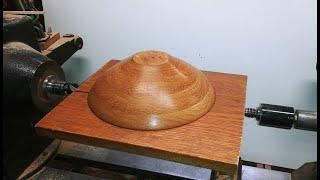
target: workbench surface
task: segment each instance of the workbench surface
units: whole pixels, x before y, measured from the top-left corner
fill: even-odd
[[[151,131],[140,131],[121,128],[107,123],[99,119],[93,114],[88,106],[87,101],[88,92],[98,77],[119,61],[111,60],[104,66],[87,80],[81,84],[77,91],[68,96],[65,100],[58,105],[41,120],[35,126],[37,134],[54,138],[73,141],[80,143],[119,150],[132,153],[149,156],[161,159],[169,160],[201,167],[208,168],[227,173],[234,173],[237,169],[239,159],[240,151],[246,94],[246,86],[247,76],[240,75],[203,71],[215,89],[216,93],[216,98],[215,103],[210,111],[205,115],[199,119],[189,124],[179,127],[165,130]]]

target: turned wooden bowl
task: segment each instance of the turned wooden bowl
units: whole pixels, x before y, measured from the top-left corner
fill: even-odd
[[[164,52],[156,51],[143,51],[125,59],[111,68],[103,75],[99,77],[91,89],[88,96],[88,104],[93,113],[98,117],[103,120],[114,125],[129,129],[144,130],[156,130],[172,128],[184,125],[196,120],[208,112],[214,104],[215,96],[214,89],[202,72],[187,63]]]

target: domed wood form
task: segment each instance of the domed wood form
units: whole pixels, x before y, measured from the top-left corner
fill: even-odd
[[[166,129],[181,126],[196,120],[208,112],[211,108],[215,99],[214,89],[203,73],[185,62],[174,57],[164,52],[154,51],[142,51],[124,60],[110,68],[105,74],[99,77],[91,89],[88,96],[88,103],[90,108],[97,117],[114,125],[126,128],[140,130],[155,130]]]

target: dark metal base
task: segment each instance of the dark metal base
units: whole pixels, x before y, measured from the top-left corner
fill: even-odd
[[[2,143],[3,147],[3,166],[4,176],[8,179],[16,179],[33,161],[38,155],[42,153],[45,148],[54,140],[46,137],[41,137],[36,135],[33,128],[34,124],[43,116],[34,106],[22,106],[19,110],[13,109],[11,112],[10,109],[4,108],[3,121],[2,123],[3,127],[2,131],[3,135],[3,139]]]
[[[94,179],[98,180],[103,179],[128,179],[132,180],[139,179],[201,179],[205,180],[212,179],[237,180],[234,178],[245,180],[270,180],[290,180],[291,173],[265,169],[240,164],[239,172],[237,176],[231,177],[233,176],[222,175],[216,176],[218,173],[209,169],[192,166],[174,162],[147,157],[103,148],[96,147],[70,142],[62,141],[62,142],[56,156],[51,160],[36,174],[29,179]]]
[[[38,157],[34,160],[30,166],[26,168],[23,172],[17,179],[28,179],[42,169],[50,160],[54,156],[55,156],[61,142],[60,140],[54,140]]]

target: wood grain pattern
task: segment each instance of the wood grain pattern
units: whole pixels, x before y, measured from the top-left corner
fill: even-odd
[[[37,14],[41,14],[41,15],[45,13],[44,11],[3,11],[4,16],[6,14],[13,14],[22,15]]]
[[[95,116],[91,111],[87,103],[87,93],[79,92],[73,93],[51,111],[40,121],[35,126],[36,132],[40,135],[61,139],[73,141],[80,143],[108,148],[159,158],[202,167],[209,168],[228,173],[234,173],[237,168],[240,150],[244,112],[246,89],[246,76],[221,73],[211,72],[204,72],[210,83],[215,85],[216,99],[215,104],[209,112],[198,120],[180,127],[165,130],[153,131],[139,131],[122,128],[106,123]],[[88,92],[97,78],[119,61],[112,60],[94,74],[80,86],[79,90]]]
[[[99,77],[91,89],[88,96],[88,105],[96,116],[109,123],[126,128],[140,130],[154,130],[167,129],[181,126],[196,120],[208,112],[211,108],[214,102],[214,91],[212,86],[203,73],[185,62],[170,55],[164,52],[156,51],[143,51],[125,59],[111,68],[103,75]]]
[[[54,43],[58,40],[60,39],[60,33],[54,32],[53,32],[47,40],[43,42],[39,42],[39,46],[42,51],[47,49],[48,48]]]

